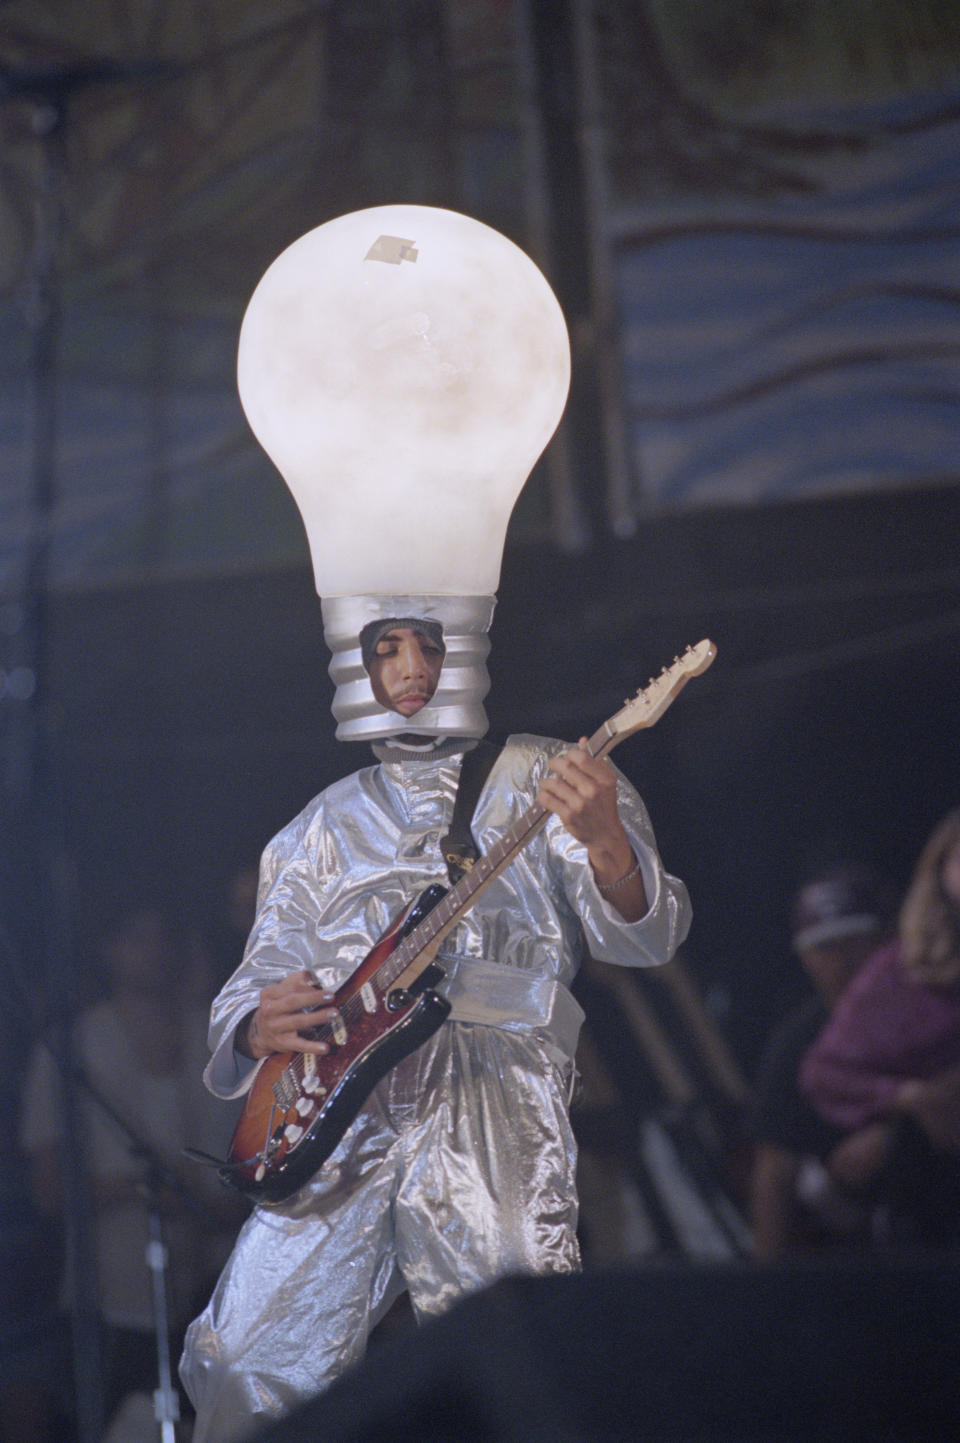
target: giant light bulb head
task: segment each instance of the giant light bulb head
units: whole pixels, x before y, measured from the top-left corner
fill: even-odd
[[[316,228],[289,246],[269,267],[252,296],[241,327],[238,360],[239,395],[252,430],[287,482],[304,520],[331,651],[339,737],[373,739],[403,731],[432,735],[479,735],[485,730],[486,638],[499,579],[506,529],[517,495],[560,420],[570,381],[569,343],[561,309],[545,278],[525,253],[498,232],[464,215],[426,206],[385,206],[344,215]],[[413,596],[443,623],[447,655],[434,705],[408,720],[378,706],[362,666],[355,623],[392,615],[414,616]]]

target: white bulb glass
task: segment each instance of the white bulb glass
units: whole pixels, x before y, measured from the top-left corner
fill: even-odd
[[[560,306],[543,275],[525,253],[494,229],[463,215],[442,209],[400,205],[361,210],[328,222],[296,240],[268,268],[250,300],[241,328],[238,356],[238,391],[251,428],[285,480],[305,522],[318,592],[323,598],[383,593],[492,596],[498,585],[506,530],[516,498],[561,418],[570,382],[569,340]]]

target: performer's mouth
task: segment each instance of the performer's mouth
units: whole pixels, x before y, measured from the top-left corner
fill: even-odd
[[[420,693],[410,693],[394,702],[394,710],[403,715],[408,716],[420,710],[430,700],[427,695]]]

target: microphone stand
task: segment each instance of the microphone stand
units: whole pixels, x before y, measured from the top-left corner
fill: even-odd
[[[178,1394],[173,1385],[170,1350],[170,1334],[167,1303],[167,1273],[168,1253],[164,1237],[160,1195],[162,1180],[151,1159],[146,1178],[150,1240],[145,1255],[151,1274],[157,1356],[158,1386],[153,1395],[155,1417],[159,1423],[161,1443],[175,1443],[175,1425],[180,1415]]]
[[[55,1059],[62,1070],[65,1087],[71,1080],[78,1083],[97,1106],[125,1136],[132,1155],[144,1161],[146,1168],[144,1183],[147,1204],[149,1237],[144,1260],[150,1271],[157,1361],[157,1387],[153,1394],[155,1416],[159,1425],[161,1443],[175,1443],[175,1425],[179,1418],[179,1395],[174,1385],[171,1362],[168,1299],[168,1269],[169,1257],[163,1221],[162,1193],[165,1188],[176,1192],[201,1224],[211,1228],[216,1224],[213,1216],[165,1161],[153,1144],[137,1132],[91,1080],[83,1067],[76,1063],[66,1063],[55,1055]]]

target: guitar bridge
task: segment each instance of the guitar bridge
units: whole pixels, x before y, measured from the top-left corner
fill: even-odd
[[[272,1089],[273,1094],[281,1109],[286,1112],[296,1101],[298,1094],[298,1088],[286,1069],[278,1077],[274,1083]]]

